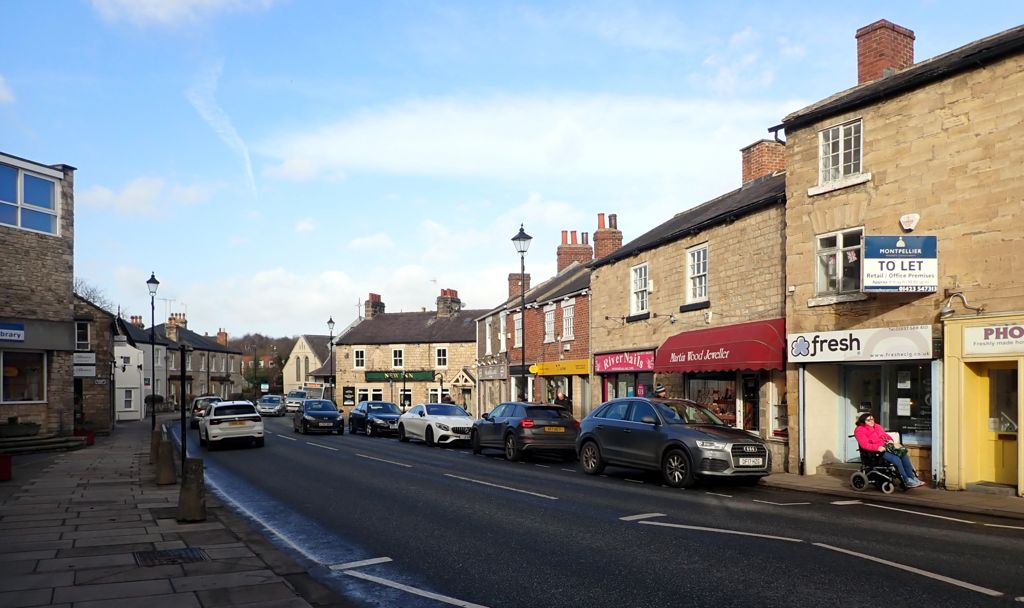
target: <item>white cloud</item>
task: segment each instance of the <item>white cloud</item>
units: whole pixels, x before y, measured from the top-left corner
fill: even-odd
[[[314,221],[310,219],[306,218],[300,220],[296,223],[294,228],[295,232],[300,233],[306,233],[313,232],[317,227]]]
[[[216,99],[216,92],[218,83],[223,67],[223,63],[218,63],[200,75],[197,82],[184,93],[191,104],[203,119],[229,148],[238,154],[242,162],[248,186],[252,192],[256,192],[256,187],[248,147],[234,127],[231,120],[219,105]]]
[[[348,245],[349,249],[357,250],[362,249],[372,250],[375,249],[379,250],[383,249],[387,250],[395,248],[395,242],[385,233],[378,233],[353,239]]]
[[[170,208],[181,205],[193,205],[207,201],[215,187],[203,184],[185,185],[175,184],[167,187],[163,179],[155,177],[138,177],[129,182],[119,192],[104,186],[96,185],[79,192],[75,197],[82,206],[103,209],[109,209],[127,215],[155,215],[160,208]]]
[[[15,103],[15,98],[13,93],[2,75],[0,75],[0,103]]]
[[[172,25],[197,22],[204,17],[220,13],[252,11],[269,9],[275,0],[91,0],[92,8],[107,22],[127,21],[143,27],[150,24],[165,25]]]

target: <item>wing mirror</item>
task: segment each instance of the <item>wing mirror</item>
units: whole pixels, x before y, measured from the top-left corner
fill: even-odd
[[[425,417],[425,413],[422,411],[420,411],[419,414],[420,417]]]
[[[486,420],[490,420],[490,414],[485,412],[485,413],[482,414],[482,419]]]
[[[640,421],[641,423],[650,424],[656,426],[658,425],[658,421],[655,417],[651,416],[643,416]]]

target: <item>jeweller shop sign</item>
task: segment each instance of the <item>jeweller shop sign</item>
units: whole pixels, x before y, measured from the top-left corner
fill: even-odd
[[[963,330],[964,348],[964,355],[982,355],[1015,354],[1024,353],[1024,325],[999,325],[997,326],[965,327]]]
[[[862,262],[862,293],[936,292],[938,288],[937,236],[864,236],[864,258]]]

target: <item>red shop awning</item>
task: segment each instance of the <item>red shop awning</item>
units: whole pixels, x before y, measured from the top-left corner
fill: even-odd
[[[678,372],[777,369],[784,369],[785,355],[785,319],[776,319],[684,332],[668,338],[655,353],[654,372]]]

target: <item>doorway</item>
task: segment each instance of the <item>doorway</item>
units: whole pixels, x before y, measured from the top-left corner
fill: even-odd
[[[965,375],[965,426],[972,431],[966,434],[965,453],[976,455],[974,467],[967,463],[967,481],[979,481],[1012,486],[1017,486],[1019,465],[1017,455],[1019,427],[1019,369],[1015,362],[968,363]]]
[[[882,400],[882,366],[872,365],[845,365],[843,369],[843,387],[841,403],[840,420],[841,437],[840,445],[844,445],[843,461],[848,462],[859,461],[860,456],[857,441],[853,436],[857,419],[861,413],[872,413],[878,421],[883,419],[881,410]]]

